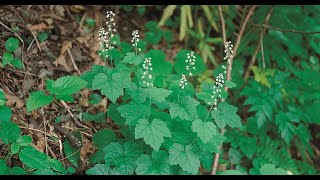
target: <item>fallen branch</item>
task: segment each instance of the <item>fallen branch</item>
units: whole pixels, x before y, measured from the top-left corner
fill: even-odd
[[[70,141],[71,145],[75,147],[80,148],[81,146],[82,145],[80,140],[76,137],[69,131],[59,125],[55,123],[51,123],[51,124],[54,128],[56,130],[65,136],[66,136],[66,138]]]

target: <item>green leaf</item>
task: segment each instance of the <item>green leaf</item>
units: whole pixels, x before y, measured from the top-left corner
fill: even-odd
[[[296,128],[294,124],[290,121],[286,113],[285,113],[281,111],[276,115],[275,120],[275,121],[279,129],[279,133],[281,134],[281,138],[284,139],[287,144],[290,144],[290,142],[294,134],[295,136],[296,132]]]
[[[200,168],[200,161],[196,155],[192,152],[192,146],[190,145],[185,146],[176,143],[172,145],[172,146],[169,150],[169,161],[171,165],[179,165],[182,169],[183,170],[195,175],[196,174],[198,173],[198,169]]]
[[[74,100],[72,96],[68,94],[60,94],[56,95],[56,98],[60,100],[62,100],[68,102],[74,102]]]
[[[95,166],[87,170],[86,169],[86,174],[89,175],[117,175],[118,173],[118,172],[112,169],[104,164],[96,164]]]
[[[87,82],[79,77],[75,76],[63,76],[54,81],[54,82],[52,86],[53,91],[49,91],[53,94],[58,95],[70,95],[80,91],[80,90],[86,86]]]
[[[124,88],[126,88],[130,87],[131,83],[132,83],[131,80],[130,74],[125,73],[121,72],[117,72],[113,74],[108,76],[107,74],[100,73],[94,77],[94,79],[92,83],[92,88],[101,90],[101,93],[110,99],[113,103],[122,95],[124,95]]]
[[[20,130],[19,126],[10,121],[6,122],[4,122],[0,123],[0,138],[5,144],[9,144],[16,141],[16,140],[20,135]]]
[[[106,122],[105,113],[101,112],[99,112],[96,114],[92,114],[88,112],[84,112],[86,113],[83,113],[82,118],[82,120],[86,122],[89,121],[93,121],[97,123],[102,123]]]
[[[6,41],[5,46],[5,47],[8,52],[12,52],[16,50],[19,46],[19,40],[17,38],[11,37]]]
[[[11,53],[5,52],[2,57],[2,65],[4,66],[10,63],[11,63],[11,62],[13,59],[13,55]]]
[[[218,174],[219,175],[244,175],[244,174],[237,170],[227,170],[225,171]]]
[[[68,171],[71,175],[72,174],[76,172],[76,169],[73,167],[71,166],[67,168],[67,173]]]
[[[0,159],[0,175],[11,175],[10,168],[6,165],[6,161],[2,159]]]
[[[0,100],[1,100],[5,101],[6,99],[5,98],[5,94],[1,88],[0,90]]]
[[[259,82],[264,85],[270,88],[271,88],[270,82],[268,81],[267,76],[273,76],[274,74],[274,69],[260,69],[256,66],[253,66],[252,68],[253,74],[254,72],[255,81]]]
[[[145,35],[144,40],[149,44],[158,44],[161,40],[161,35],[162,35],[160,30],[157,30],[153,32],[149,31],[145,33]]]
[[[137,66],[138,65],[145,59],[145,54],[142,53],[137,56],[136,56],[134,52],[128,52],[124,58],[122,62],[124,63],[133,64]]]
[[[212,103],[213,101],[213,99],[211,98],[213,91],[213,87],[216,86],[212,83],[209,83],[205,81],[200,85],[201,91],[196,94],[197,98],[201,99],[202,100],[207,104]]]
[[[95,64],[93,65],[91,70],[87,71],[80,76],[80,78],[86,81],[87,83],[86,87],[91,88],[92,86],[92,82],[95,76],[99,74],[99,73],[103,73],[107,71],[105,67],[103,66],[95,65]]]
[[[149,57],[153,60],[151,60],[152,64],[153,72],[152,70],[152,75],[156,76],[154,77],[162,76],[166,77],[171,74],[172,70],[172,63],[168,61],[166,61],[166,55],[163,51],[159,50],[149,50],[145,55],[145,57]]]
[[[56,173],[50,169],[46,169],[42,168],[41,169],[37,169],[37,170],[33,172],[33,175],[57,175],[57,173]]]
[[[91,18],[86,18],[85,21],[90,27],[94,27],[95,26],[96,20]]]
[[[12,114],[12,112],[10,108],[6,106],[0,106],[0,115],[1,113],[0,119],[0,123],[3,122],[9,122],[11,118]]]
[[[0,107],[5,105],[5,101],[0,99]]]
[[[10,63],[15,67],[20,69],[23,68],[24,64],[23,63],[20,59],[16,58],[13,58],[13,59]]]
[[[150,123],[145,119],[140,119],[135,129],[135,139],[143,138],[146,144],[150,145],[155,151],[158,151],[162,143],[163,143],[164,137],[171,137],[171,134],[168,128],[166,123],[159,119],[155,119]]]
[[[26,175],[25,169],[24,171],[21,167],[16,166],[11,169],[12,173],[12,175]]]
[[[122,145],[118,143],[114,142],[112,142],[104,148],[105,156],[105,162],[107,166],[115,165],[115,169],[121,174],[128,174],[126,175],[133,174],[133,173],[137,166],[135,162],[140,155],[141,157],[142,151],[138,149],[138,145],[134,143],[130,142],[127,142]]]
[[[173,13],[176,8],[177,5],[168,5],[163,11],[163,13],[161,19],[158,24],[159,27],[163,26],[167,20],[171,17]]]
[[[187,65],[185,61],[187,58],[187,53],[189,53],[192,51],[183,49],[184,50],[180,50],[175,57],[174,65],[173,67],[174,69],[181,78],[181,74],[183,74],[187,75],[190,73],[185,69],[186,65]],[[196,57],[195,65],[196,69],[191,71],[194,76],[199,75],[205,71],[206,69],[206,65],[205,65],[201,56],[196,53],[194,54]]]
[[[65,175],[66,173],[67,175],[67,172],[63,165],[59,160],[53,158],[51,159],[50,159],[49,163],[53,170],[60,172]]]
[[[198,137],[205,143],[206,143],[211,139],[212,139],[215,134],[216,136],[216,126],[211,122],[203,122],[202,120],[198,119],[194,121],[193,120],[192,127],[192,131],[196,133],[197,133]]]
[[[81,148],[77,148],[71,145],[70,141],[67,138],[63,144],[64,150],[65,155],[70,162],[75,166],[78,167],[78,163],[80,159],[80,152]],[[74,133],[75,137],[79,139],[82,144],[82,140],[81,135],[79,131],[78,131]]]
[[[134,102],[130,102],[129,104],[126,104],[119,107],[118,110],[120,112],[121,116],[125,118],[126,120],[126,124],[131,125],[131,124],[135,124],[139,119],[143,119],[144,118],[150,114],[150,110],[149,106],[141,104],[138,104]]]
[[[157,152],[154,151],[153,150],[151,158],[149,155],[143,154],[136,160],[136,164],[139,166],[136,169],[136,173],[139,175],[166,175],[171,174],[171,170],[169,162],[169,157],[167,152],[161,150]]]
[[[16,143],[17,143],[21,146],[27,146],[32,143],[32,138],[28,135],[22,135],[24,136],[20,136],[16,139]]]
[[[232,128],[238,128],[242,127],[240,118],[236,113],[238,109],[238,108],[231,105],[225,102],[218,104],[218,108],[217,110],[213,110],[211,113],[212,119],[213,117],[215,121],[219,128],[221,129],[225,127],[227,125]]]
[[[97,103],[101,102],[102,98],[99,94],[96,93],[92,93],[89,97],[89,104],[94,105],[95,104],[99,104]]]
[[[44,42],[45,41],[46,41],[49,36],[49,33],[45,32],[38,32],[37,35],[38,40],[39,38],[40,43]]]
[[[36,92],[32,92],[29,96],[26,103],[27,111],[29,112],[44,106],[48,105],[52,102],[53,98],[51,95],[45,95],[43,91],[34,91]]]
[[[113,103],[108,107],[107,113],[107,117],[112,117],[110,118],[120,126],[124,124],[126,120],[122,117],[118,110],[117,111],[118,105]]]
[[[45,154],[40,152],[33,147],[31,146],[25,146],[19,153],[19,157],[22,163],[31,168],[42,169],[50,169],[49,161],[50,157]]]
[[[196,108],[200,103],[193,98],[192,98],[188,96],[186,97],[184,96],[180,98],[180,102],[173,102],[170,106],[169,113],[170,111],[171,118],[179,117],[184,120],[193,121],[197,119],[198,117]]]
[[[20,148],[19,144],[15,143],[12,143],[10,147],[11,153],[11,154],[15,154],[19,152],[18,151],[20,150]]]
[[[221,147],[223,143],[226,139],[226,137],[225,137],[219,133],[218,133],[212,137],[207,143],[203,143],[203,141],[202,140],[198,140],[198,143],[200,147],[203,151],[207,151],[211,153],[221,153],[220,150],[220,145]]]
[[[257,145],[257,140],[253,138],[247,137],[242,137],[244,138],[240,138],[240,142],[239,143],[241,151],[250,159],[251,159],[255,152],[256,152],[258,144]]]
[[[181,8],[180,22],[179,35],[179,41],[182,41],[185,36],[186,32],[187,28],[188,30],[187,23],[187,13],[188,9],[187,5],[182,5]]]
[[[227,87],[231,89],[232,88],[236,87],[237,85],[233,82],[228,80],[225,82]]]
[[[139,86],[138,87],[135,83],[131,88],[127,89],[126,93],[128,93],[135,102],[139,104],[140,103],[142,103],[146,101],[147,97],[149,97],[149,95],[147,89],[143,87]]]
[[[286,170],[279,168],[275,168],[275,165],[273,164],[264,164],[260,169],[260,174],[263,175],[288,175],[288,172],[287,174]]]
[[[162,102],[167,100],[165,98],[169,96],[172,92],[171,90],[163,89],[165,88],[150,87],[149,90],[149,96],[154,100],[158,102]]]
[[[95,146],[99,148],[97,149],[103,149],[106,145],[110,143],[116,139],[116,135],[112,129],[106,128],[105,129],[101,129],[95,133],[93,137],[93,141]]]

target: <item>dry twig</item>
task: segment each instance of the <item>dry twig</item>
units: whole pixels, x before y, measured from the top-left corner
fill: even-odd
[[[70,49],[67,49],[68,54],[70,58],[74,68],[79,76],[80,74],[81,76],[81,73],[77,66],[71,53]]]
[[[244,74],[244,81],[246,81],[249,76],[251,70],[253,65],[255,64],[257,54],[258,54],[260,48],[262,53],[263,51],[263,37],[266,31],[266,28],[262,28],[260,32],[260,37],[259,42],[261,43],[258,43],[254,53],[251,59],[247,69],[246,70]],[[264,21],[264,24],[268,25],[269,24],[269,20],[271,16],[272,10],[273,8],[271,7]],[[263,60],[263,62],[264,62],[264,54],[262,54]],[[264,64],[266,63],[264,63],[262,63]]]

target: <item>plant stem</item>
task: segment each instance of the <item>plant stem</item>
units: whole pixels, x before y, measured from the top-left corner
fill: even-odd
[[[260,32],[260,38],[259,36],[260,40],[259,38],[260,43],[257,43],[257,46],[255,51],[250,61],[249,65],[244,74],[244,82],[245,80],[245,83],[248,78],[253,65],[255,64],[257,54],[258,54],[260,47],[261,45],[261,52],[263,52],[262,49],[263,49],[262,46],[263,42],[262,44],[263,35],[265,34],[266,30],[266,28],[262,28]],[[267,25],[269,24],[269,19],[270,19],[273,7],[271,7],[264,21],[264,24]],[[263,58],[263,55],[262,56]]]
[[[285,29],[274,27],[268,25],[262,24],[263,25],[253,24],[253,26],[261,28],[266,28],[278,31],[287,32],[302,34],[320,34],[320,31],[311,32],[301,31],[290,29]]]
[[[151,108],[151,99],[150,92],[150,88],[148,88],[149,100],[150,114],[149,112],[148,118],[149,123],[150,122]]]
[[[257,5],[253,5],[250,9],[241,25],[238,37],[235,45],[234,48],[233,56],[231,57],[230,58],[227,69],[227,78],[226,80],[230,81],[231,79],[232,64],[241,40],[244,31],[249,19],[252,15]],[[216,153],[215,157],[212,163],[212,168],[210,172],[210,175],[215,175],[217,170],[220,153]],[[222,24],[223,36],[226,37],[224,20],[223,13],[222,13],[220,5],[218,5],[218,8],[220,17]],[[221,129],[221,134],[222,136],[225,132],[225,129]],[[225,86],[225,91],[228,92],[228,88],[229,87]],[[221,102],[224,102],[224,99],[222,99]],[[222,146],[218,148],[221,149],[222,147]],[[226,41],[223,43],[226,44]]]
[[[213,103],[209,110],[209,112],[208,112],[206,117],[204,121],[205,123],[210,114],[214,105]]]

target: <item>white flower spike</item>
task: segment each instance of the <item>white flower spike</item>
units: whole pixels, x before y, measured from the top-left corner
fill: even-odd
[[[151,80],[152,78],[152,73],[151,75],[150,71],[153,71],[151,60],[151,59],[149,56],[147,59],[146,57],[142,66],[144,70],[143,74],[141,78],[143,80],[143,84],[145,84],[148,86],[146,87],[154,86]]]
[[[184,89],[187,84],[187,80],[185,75],[183,74],[182,73],[182,78],[180,80],[180,84],[178,85],[182,88],[180,89]]]
[[[191,53],[187,53],[187,59],[184,61],[187,63],[186,68],[187,72],[188,70],[188,75],[190,76],[194,76],[193,75],[191,71],[192,70],[196,70],[195,64],[196,58],[194,54],[194,51],[189,52]]]

